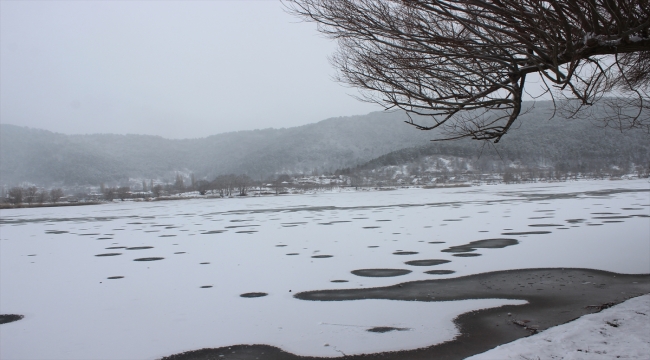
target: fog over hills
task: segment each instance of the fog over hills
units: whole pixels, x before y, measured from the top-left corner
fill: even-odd
[[[282,172],[293,173],[320,171],[333,171],[339,168],[356,165],[392,151],[407,147],[426,144],[431,137],[430,133],[420,131],[403,123],[406,115],[399,113],[383,113],[377,112],[362,116],[332,118],[314,124],[284,129],[270,129],[225,133],[197,139],[171,140],[155,136],[98,134],[90,135],[67,135],[3,124],[0,130],[0,184],[12,185],[25,181],[43,185],[58,183],[69,185],[93,184],[119,182],[129,178],[160,178],[172,176],[175,171],[192,172],[199,178],[211,179],[220,174],[246,174],[257,179]]]
[[[503,162],[520,161],[530,164],[575,165],[593,159],[604,159],[613,164],[648,164],[650,160],[650,137],[641,131],[618,132],[611,129],[602,129],[587,121],[563,119],[556,117],[548,121],[551,103],[539,101],[530,113],[522,116],[518,126],[510,131],[498,145],[469,140],[430,143],[435,133],[420,130],[403,123],[407,116],[400,112],[385,113],[377,112],[362,116],[332,118],[313,124],[283,129],[270,129],[225,133],[197,139],[171,140],[155,136],[99,134],[89,135],[65,135],[47,131],[2,124],[0,130],[0,185],[13,185],[26,182],[44,186],[57,185],[80,185],[117,184],[131,178],[154,179],[172,179],[176,171],[195,174],[197,178],[212,180],[215,176],[229,173],[246,174],[256,179],[282,173],[330,172],[363,164],[365,168],[384,165],[395,165],[412,161],[421,156],[443,154],[472,158],[480,157]]]

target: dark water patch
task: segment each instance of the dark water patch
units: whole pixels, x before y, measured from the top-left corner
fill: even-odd
[[[639,210],[643,210],[643,208],[621,208],[622,210],[631,211]]]
[[[532,227],[559,227],[563,225],[558,224],[532,224],[527,226]]]
[[[564,220],[567,222],[573,224],[581,223],[587,220],[585,219],[566,219],[568,220]]]
[[[603,223],[622,223],[625,221],[619,220],[607,220],[603,221]]]
[[[112,277],[107,277],[107,279],[121,279],[125,277],[123,276],[110,276]]]
[[[480,256],[483,254],[473,253],[456,253],[458,254],[454,254],[451,256],[462,257],[475,257]]]
[[[604,224],[601,223],[589,223],[585,225],[589,226],[600,226]]]
[[[56,230],[48,230],[44,232],[47,234],[60,234],[69,233],[68,231]]]
[[[81,234],[76,234],[79,236],[92,236],[101,235],[98,233],[85,233]]]
[[[201,262],[200,264],[202,265],[209,264],[211,263],[209,262]]]
[[[116,256],[121,255],[121,253],[104,253],[102,254],[98,254],[94,256],[99,257]]]
[[[314,258],[330,258],[334,256],[331,255],[315,255],[310,257]]]
[[[368,246],[368,248],[377,248],[380,246]]]
[[[245,293],[240,295],[240,297],[249,298],[255,298],[267,296],[269,294],[262,292],[252,292],[250,293]]]
[[[100,237],[95,240],[109,240],[114,238],[111,237]]]
[[[351,271],[351,273],[358,276],[367,277],[391,277],[400,276],[408,274],[412,272],[411,270],[401,269],[360,269]]]
[[[444,219],[443,221],[451,222],[458,221],[462,221],[462,219]]]
[[[334,225],[330,222],[326,223],[318,223],[318,225]]]
[[[355,220],[366,219],[370,219],[366,217],[354,217],[356,218],[351,218]]]
[[[592,219],[628,219],[632,217],[633,216],[600,216],[596,217],[592,217]]]
[[[280,225],[283,227],[296,227],[299,225]]]
[[[349,281],[347,280],[333,280],[330,282],[335,283],[346,283]]]
[[[352,221],[344,220],[335,220],[337,221],[333,221],[329,222],[332,224],[341,223],[348,223]]]
[[[380,333],[384,333],[394,331],[408,331],[411,329],[407,328],[385,327],[385,326],[383,327],[375,327],[365,330],[369,332]]]
[[[126,249],[126,247],[124,246],[114,246],[105,248],[106,249]]]
[[[418,252],[412,251],[395,251],[397,252],[393,252],[393,255],[413,255],[418,254]]]
[[[214,286],[210,285],[203,285],[205,286],[203,286],[199,287],[204,289],[207,288],[211,288]]]
[[[24,315],[12,314],[0,314],[0,324],[4,324],[14,322],[20,320],[24,318]]]
[[[606,212],[594,212],[590,214],[594,215],[620,215],[620,213]]]
[[[415,266],[434,266],[450,262],[449,260],[437,259],[427,259],[425,260],[414,260],[405,262],[405,264]]]
[[[146,231],[143,232],[147,233],[151,233],[160,232],[160,230],[150,230]]]
[[[280,244],[279,245],[275,245],[275,247],[285,247],[288,245]]]
[[[549,231],[529,231],[527,232],[511,232],[501,233],[501,235],[528,235],[545,234],[549,234],[553,232]]]
[[[455,271],[451,270],[428,270],[430,271],[426,271],[423,273],[434,275],[446,275],[455,273]]]
[[[176,235],[159,235],[159,237],[174,237],[178,235]]]
[[[570,229],[568,227],[560,227],[556,228],[559,230]]]
[[[200,234],[218,234],[228,231],[226,230],[213,230],[211,231],[207,231]]]
[[[300,254],[298,253],[287,253],[286,255],[291,256],[295,256]]]
[[[151,227],[164,227],[175,226],[172,224],[153,224],[155,225],[151,225]]]
[[[126,224],[133,225],[141,225],[146,223],[138,222],[131,222]]]
[[[363,229],[370,229],[381,228],[378,226],[365,226],[367,227],[363,227]]]
[[[30,254],[26,256],[32,257],[37,255],[35,254]]]
[[[259,231],[249,230],[245,230],[241,231],[236,231],[236,233],[247,234],[252,234],[257,232]]]
[[[646,214],[634,214],[629,216],[633,217],[648,218],[650,218],[650,215]]]
[[[135,261],[155,261],[162,260],[165,258],[163,257],[147,257],[143,258],[139,258],[132,260]]]
[[[142,250],[155,248],[152,246],[140,246],[138,247],[127,247],[126,250]]]
[[[290,223],[281,223],[281,225],[291,225],[295,226],[296,225],[300,225],[307,224],[307,222],[292,222]]]
[[[544,219],[553,218],[553,216],[544,216],[540,217],[530,217],[527,219]]]
[[[232,226],[226,226],[225,228],[229,229],[232,228],[242,228],[253,227],[257,227],[261,225],[234,225]]]
[[[495,238],[493,239],[488,239],[473,241],[467,244],[457,246],[453,246],[443,250],[441,250],[442,252],[457,253],[463,253],[472,252],[479,248],[488,248],[490,249],[505,248],[505,247],[519,244],[518,240],[506,238]]]
[[[184,254],[187,252],[176,252],[173,254]]]
[[[393,220],[386,219],[382,219],[380,220],[375,220],[378,222],[388,222]]]
[[[430,242],[427,243],[431,244],[441,244],[446,242],[443,241],[434,241]]]

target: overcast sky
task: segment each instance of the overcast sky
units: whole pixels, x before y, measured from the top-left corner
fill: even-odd
[[[365,114],[381,108],[351,98],[357,92],[331,80],[334,71],[326,58],[335,51],[336,44],[318,33],[314,24],[301,22],[284,12],[281,3],[275,0],[249,1],[3,1],[0,5],[0,122],[68,133],[118,133],[151,134],[171,138],[201,137],[224,132],[273,127],[291,127],[319,121],[331,117]]]

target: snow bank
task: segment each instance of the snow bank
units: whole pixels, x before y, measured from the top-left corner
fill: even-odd
[[[473,360],[502,359],[559,359],[565,360],[580,359],[650,359],[650,293],[629,300],[598,313],[587,315],[569,323],[554,327],[536,335],[521,339],[495,348],[489,351],[467,358]]]

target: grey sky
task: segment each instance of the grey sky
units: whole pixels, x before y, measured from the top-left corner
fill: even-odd
[[[172,138],[201,137],[222,132],[273,127],[288,127],[311,123],[330,117],[364,114],[381,108],[357,101],[348,95],[357,92],[330,80],[334,72],[326,58],[335,50],[336,44],[318,34],[314,24],[302,23],[284,12],[278,0],[261,1],[4,1],[0,2],[0,122],[67,133],[127,133],[152,134]]]

